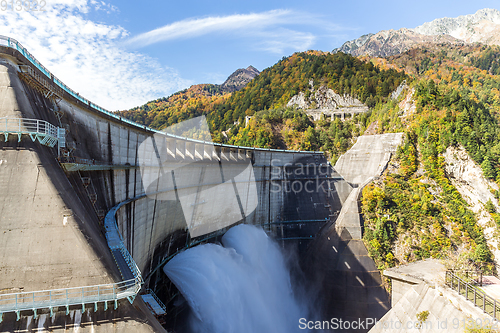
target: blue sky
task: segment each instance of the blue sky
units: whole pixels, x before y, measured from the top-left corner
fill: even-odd
[[[251,65],[261,70],[273,65],[284,56],[288,56],[297,51],[312,49],[330,51],[345,42],[367,33],[388,29],[412,28],[437,18],[472,14],[483,8],[500,9],[500,1],[340,1],[336,0],[322,1],[260,1],[196,1],[192,0],[174,1],[145,1],[47,0],[46,12],[17,12],[13,10],[0,11],[0,33],[17,39],[59,78],[83,96],[110,110],[125,109],[140,105],[150,100],[168,95],[196,83],[222,83],[234,70]]]

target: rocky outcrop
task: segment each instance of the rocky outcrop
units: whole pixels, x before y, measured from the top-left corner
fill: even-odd
[[[415,92],[415,89],[406,87],[408,91],[401,100],[398,105],[399,109],[403,112],[400,114],[400,118],[401,116],[403,122],[405,122],[405,119],[416,112],[416,106],[413,100],[413,96]]]
[[[324,86],[314,89],[312,81],[310,83],[311,87],[308,93],[300,92],[297,95],[293,96],[287,104],[287,108],[294,106],[306,110],[310,109],[331,110],[336,110],[342,108],[351,108],[355,107],[362,108],[368,108],[361,101],[349,95],[339,95],[332,90]]]
[[[500,11],[493,9],[482,9],[474,14],[462,16],[455,18],[440,18],[424,24],[413,29],[404,28],[397,30],[384,30],[374,34],[364,35],[357,39],[345,43],[339,48],[332,51],[334,52],[342,52],[357,56],[364,55],[384,57],[402,53],[408,50],[417,44],[426,43],[443,43],[458,44],[479,42],[490,45],[500,45]]]
[[[252,66],[250,66],[245,69],[239,69],[232,73],[221,86],[224,92],[231,92],[236,91],[241,89],[249,83],[254,78],[260,74],[258,70]]]
[[[499,45],[500,43],[500,12],[496,9],[482,9],[473,14],[461,16],[454,18],[442,18],[427,22],[413,30],[416,32],[425,35],[448,35],[461,40],[472,43],[476,42]]]
[[[311,88],[306,93],[300,92],[291,98],[287,104],[287,107],[294,107],[302,109],[315,120],[319,120],[324,115],[332,117],[335,114],[343,114],[347,113],[352,114],[367,112],[369,108],[359,100],[349,95],[341,95],[326,87],[321,86],[315,90],[314,86],[312,79],[309,83]]]
[[[354,56],[368,55],[369,56],[387,57],[405,52],[417,44],[426,43],[439,43],[462,44],[464,42],[449,35],[436,35],[429,36],[418,33],[410,29],[403,28],[398,30],[383,30],[366,38],[367,35],[363,36],[356,40],[344,43],[340,48],[333,50],[333,52],[340,52],[349,53]]]
[[[498,265],[500,257],[500,251],[498,248],[498,238],[495,234],[497,229],[489,213],[484,209],[484,205],[489,199],[493,203],[498,211],[500,210],[498,203],[491,190],[499,190],[498,186],[493,182],[486,179],[483,174],[481,167],[474,162],[469,156],[463,147],[456,148],[448,147],[444,155],[446,165],[445,170],[452,183],[460,193],[462,197],[470,206],[471,210],[475,213],[479,223],[483,228],[488,245],[493,253]]]

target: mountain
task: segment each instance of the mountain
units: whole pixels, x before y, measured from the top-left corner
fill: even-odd
[[[239,69],[232,73],[221,86],[224,92],[231,92],[236,91],[241,89],[257,76],[261,73],[258,70],[252,66],[250,66],[245,69]]]
[[[500,11],[493,9],[482,9],[474,14],[462,16],[455,18],[440,18],[424,24],[413,29],[404,28],[397,30],[384,30],[377,33],[364,35],[354,40],[346,42],[339,48],[332,51],[348,53],[355,56],[366,55],[372,56],[385,57],[405,52],[418,44],[429,43],[447,43],[453,45],[478,42],[490,45],[500,45]]]
[[[123,115],[139,122],[159,129],[199,115],[206,115],[214,140],[234,145],[301,150],[323,151],[333,164],[362,134],[405,133],[404,142],[393,155],[391,163],[381,177],[364,188],[361,200],[365,229],[363,237],[370,255],[380,269],[429,257],[450,259],[454,266],[469,262],[493,262],[491,249],[496,249],[496,234],[500,229],[500,189],[500,46],[475,44],[456,38],[456,33],[466,22],[470,22],[470,36],[479,36],[471,32],[489,24],[484,20],[470,19],[456,23],[430,23],[427,34],[447,26],[449,34],[428,35],[408,29],[395,30],[367,36],[348,44],[351,50],[369,46],[378,41],[379,52],[389,45],[398,52],[416,43],[410,50],[385,58],[355,57],[342,52],[335,53],[315,51],[296,53],[265,69],[242,89],[231,93],[223,93],[222,85],[197,85],[169,97],[150,102]],[[314,120],[296,105],[307,108],[354,104],[359,102],[369,105],[370,111],[350,117]],[[471,174],[455,155],[481,171],[486,185],[482,187],[489,196],[469,195],[477,182],[469,182],[466,187],[460,172]],[[340,103],[340,97],[348,95],[355,99]],[[468,199],[479,198],[469,206]],[[434,39],[446,44],[435,44]]]
[[[220,135],[232,128],[229,138],[237,134],[238,128],[246,124],[245,117],[251,116],[260,111],[286,107],[291,98],[301,92],[309,97],[311,93],[309,82],[313,82],[314,90],[328,89],[342,96],[352,96],[370,107],[387,100],[389,94],[396,89],[406,76],[403,72],[392,69],[386,70],[378,68],[372,64],[343,53],[333,54],[329,52],[309,51],[295,54],[282,60],[263,71],[240,90],[229,93],[224,93],[223,85],[198,85],[174,94],[169,97],[151,101],[139,107],[126,111],[122,111],[121,115],[134,121],[154,128],[161,129],[184,120],[201,115],[206,115],[211,130],[217,142],[227,141],[228,137]],[[249,80],[248,76],[257,73],[251,67],[236,73],[228,79],[228,86],[236,87],[238,82]],[[239,145],[257,145],[263,147],[273,147],[272,140],[259,140],[250,135],[250,139],[243,137],[234,141]],[[267,138],[270,131],[261,135]],[[233,124],[242,124],[237,127]]]
[[[462,16],[455,18],[440,18],[424,24],[414,29],[415,32],[425,35],[449,35],[458,39],[471,43],[478,42],[490,45],[500,45],[500,11],[493,9],[482,9],[473,14]]]
[[[448,35],[424,35],[407,28],[403,28],[398,30],[384,30],[374,34],[365,35],[355,40],[346,42],[339,48],[332,52],[341,52],[348,53],[354,56],[366,55],[370,56],[385,57],[402,53],[410,49],[417,44],[430,43],[438,43],[461,44],[465,42]]]
[[[229,76],[223,84],[201,84],[193,85],[189,88],[175,93],[170,96],[147,102],[146,104],[124,111],[118,111],[120,115],[134,121],[154,128],[161,129],[181,121],[204,114],[208,114],[214,106],[226,101],[232,93],[243,88],[260,73],[256,68],[250,66],[245,69],[238,69]]]

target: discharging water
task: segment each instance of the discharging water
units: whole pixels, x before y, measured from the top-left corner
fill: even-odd
[[[223,245],[209,244],[194,247],[179,254],[166,264],[164,271],[184,296],[192,311],[190,325],[193,332],[214,333],[236,332],[241,333],[282,333],[305,332],[299,329],[299,319],[307,316],[307,307],[299,303],[293,292],[290,275],[279,247],[261,228],[243,224],[231,228],[222,238]]]

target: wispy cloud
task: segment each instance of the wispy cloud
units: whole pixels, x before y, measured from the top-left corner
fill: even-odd
[[[301,31],[296,27],[313,26],[319,27],[323,30],[333,31],[344,30],[343,28],[312,14],[290,10],[279,9],[259,13],[239,14],[224,16],[216,16],[200,18],[191,18],[175,22],[130,38],[125,43],[128,47],[138,48],[161,42],[193,38],[209,35],[220,34],[252,40],[252,45],[257,49],[273,53],[280,54],[290,50],[294,51],[305,50],[313,46],[317,38],[311,31]],[[284,28],[292,25],[294,29],[290,27]]]
[[[196,18],[188,19],[172,23],[164,26],[138,35],[127,41],[127,44],[136,47],[141,47],[164,41],[197,37],[218,32],[229,32],[244,31],[248,29],[256,29],[261,30],[267,27],[279,24],[283,24],[287,22],[287,18],[291,16],[292,12],[288,10],[274,10],[261,13],[241,14],[201,18]]]
[[[307,32],[300,32],[287,29],[279,29],[272,32],[262,32],[257,35],[260,41],[261,42],[256,43],[257,48],[266,51],[277,54],[284,54],[287,49],[300,50],[308,50],[313,46],[317,38],[314,34]]]
[[[101,1],[73,0],[52,0],[47,2],[46,12],[27,12],[5,11],[0,13],[0,34],[9,36],[18,40],[50,70],[67,85],[95,103],[111,110],[123,110],[139,105],[156,98],[169,95],[193,83],[182,79],[174,69],[163,66],[155,59],[141,53],[128,51],[121,46],[121,41],[129,35],[128,31],[119,26],[102,24],[86,19],[84,14],[92,10],[116,10],[110,5]]]

